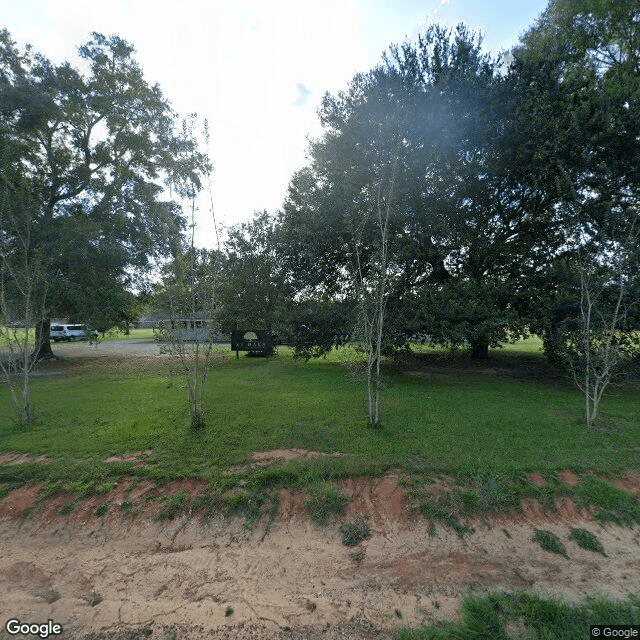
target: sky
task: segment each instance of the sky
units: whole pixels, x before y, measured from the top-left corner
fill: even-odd
[[[214,168],[210,188],[198,201],[196,244],[210,248],[215,247],[214,216],[220,228],[248,220],[259,210],[277,211],[282,205],[291,176],[304,165],[308,139],[321,135],[317,112],[323,94],[346,89],[353,74],[374,68],[390,44],[413,41],[433,23],[452,27],[461,22],[484,35],[485,49],[495,53],[511,48],[544,10],[548,0],[179,0],[0,0],[0,28],[6,28],[19,45],[29,44],[54,62],[77,61],[77,47],[89,40],[93,30],[107,35],[116,34],[134,45],[138,61],[149,83],[158,83],[176,111],[181,114],[196,112],[201,119],[207,118],[210,130],[209,152]]]

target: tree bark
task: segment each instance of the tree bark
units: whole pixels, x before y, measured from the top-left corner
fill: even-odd
[[[46,360],[57,359],[51,348],[50,337],[50,319],[46,318],[39,321],[36,326],[35,346],[31,357],[36,360]]]

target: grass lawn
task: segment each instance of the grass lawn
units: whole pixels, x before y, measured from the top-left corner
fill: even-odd
[[[251,524],[266,508],[277,509],[277,494],[269,489],[280,486],[309,489],[308,512],[316,522],[325,522],[331,512],[343,513],[347,497],[331,480],[356,475],[380,475],[398,469],[412,507],[429,522],[429,532],[436,520],[465,537],[471,533],[466,517],[482,511],[518,509],[522,495],[536,498],[549,506],[548,499],[569,489],[554,478],[554,473],[568,468],[583,476],[572,494],[578,506],[592,505],[596,521],[626,525],[640,524],[640,504],[632,494],[586,472],[613,474],[640,464],[640,382],[610,388],[601,407],[602,428],[588,431],[581,420],[583,401],[577,389],[549,369],[540,353],[540,341],[534,338],[491,353],[487,362],[475,363],[462,354],[423,346],[402,361],[386,363],[386,383],[382,398],[382,429],[367,426],[363,383],[358,378],[359,356],[352,348],[333,351],[327,358],[306,363],[294,360],[290,349],[281,347],[276,358],[237,358],[228,350],[221,350],[207,375],[207,426],[199,432],[190,432],[185,384],[178,362],[164,357],[119,358],[80,358],[41,365],[32,385],[34,423],[27,429],[16,424],[7,388],[0,389],[0,451],[47,456],[47,461],[0,466],[0,497],[18,484],[42,480],[41,498],[63,490],[76,498],[62,509],[74,509],[77,500],[111,491],[114,480],[127,476],[163,481],[192,477],[210,481],[198,500],[202,508],[243,514]],[[519,592],[470,595],[463,599],[459,621],[398,632],[398,639],[414,640],[488,637],[507,638],[507,629],[521,628],[525,637],[582,638],[589,624],[640,623],[640,603],[635,595],[623,603],[594,598],[574,604]],[[281,448],[303,448],[337,455],[285,462],[266,467],[248,467],[253,452]],[[165,506],[157,515],[170,518],[187,504],[187,493],[162,496]],[[442,473],[454,479],[451,491],[437,498],[429,494],[430,477]],[[143,466],[130,462],[105,462],[107,456],[152,451]],[[536,488],[523,475],[532,471],[542,472],[547,484]],[[127,500],[120,508],[134,511],[137,506]]]
[[[614,472],[639,465],[638,416],[640,389],[637,383],[611,389],[602,404],[603,430],[587,431],[581,421],[582,397],[572,385],[550,374],[538,352],[540,342],[534,339],[493,353],[488,361],[477,365],[462,355],[424,349],[402,364],[390,363],[383,397],[381,429],[370,429],[365,418],[363,384],[353,378],[357,354],[347,349],[335,351],[328,358],[306,363],[293,360],[290,349],[281,348],[276,358],[235,358],[226,350],[207,377],[207,427],[199,433],[189,433],[185,384],[176,364],[161,358],[141,358],[105,363],[104,359],[43,365],[31,388],[35,421],[29,429],[17,426],[6,388],[0,395],[0,450],[48,456],[51,464],[2,468],[0,480],[20,479],[45,474],[63,477],[131,472],[165,478],[193,476],[205,479],[221,478],[228,466],[249,463],[253,451],[297,447],[342,455],[288,463],[256,472],[266,482],[303,482],[305,477],[328,478],[359,474],[381,474],[393,467],[418,472],[463,474],[487,472],[512,475],[535,470],[551,472],[561,470]],[[104,464],[106,456],[153,449],[148,467],[136,468],[131,464]]]

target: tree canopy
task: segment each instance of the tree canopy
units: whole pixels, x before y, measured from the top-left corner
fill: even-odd
[[[604,267],[607,252],[628,251],[627,278],[631,278],[637,244],[623,242],[638,221],[639,114],[639,11],[635,2],[554,0],[510,55],[494,58],[482,53],[482,39],[461,25],[455,31],[433,26],[415,41],[393,46],[372,71],[356,75],[344,91],[324,97],[319,115],[325,133],[309,145],[309,163],[293,177],[281,217],[281,249],[299,300],[339,303],[356,299],[355,274],[358,267],[366,274],[375,270],[378,258],[373,211],[380,192],[393,176],[395,189],[390,218],[386,338],[389,347],[397,347],[421,336],[449,345],[469,345],[474,356],[485,356],[488,349],[533,331],[546,334],[554,301],[568,293],[560,290],[560,270],[576,263],[577,251]],[[635,289],[628,286],[629,305],[634,305]]]
[[[29,47],[20,51],[6,30],[0,32],[0,135],[4,146],[11,145],[13,163],[29,183],[33,198],[29,216],[31,248],[37,248],[48,289],[47,302],[39,327],[39,355],[46,355],[48,348],[48,320],[54,313],[78,318],[86,312],[86,301],[107,295],[114,302],[131,283],[143,275],[156,258],[167,253],[174,237],[183,226],[181,211],[174,197],[188,196],[199,189],[202,175],[210,170],[208,159],[181,123],[157,85],[148,85],[134,57],[134,48],[122,38],[94,33],[91,40],[78,49],[85,73],[66,62],[56,65]]]

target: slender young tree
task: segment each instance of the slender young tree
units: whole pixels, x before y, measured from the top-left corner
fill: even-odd
[[[368,276],[364,274],[360,260],[360,251],[361,233],[354,233],[353,241],[357,267],[355,288],[357,293],[356,337],[362,342],[366,356],[367,414],[370,426],[380,427],[380,397],[382,386],[382,375],[381,366],[385,325],[385,315],[389,291],[389,228],[394,195],[397,164],[397,155],[392,166],[388,184],[378,184],[375,213],[378,246],[373,258],[373,266]]]
[[[0,346],[0,372],[9,389],[19,422],[24,426],[31,424],[32,414],[30,387],[32,372],[37,362],[31,355],[33,344],[33,328],[47,302],[46,276],[43,272],[44,260],[33,247],[30,211],[32,204],[32,195],[29,191],[30,185],[20,174],[19,168],[11,161],[11,145],[3,145],[0,154],[1,175],[0,182]]]
[[[554,360],[567,367],[584,396],[586,425],[595,426],[602,397],[629,357],[639,350],[634,313],[640,303],[638,284],[638,231],[640,227],[640,120],[637,116],[640,105],[640,12],[634,0],[552,0],[536,25],[524,36],[522,46],[516,49],[513,72],[524,81],[522,119],[531,123],[541,137],[539,146],[522,161],[533,176],[542,165],[553,178],[545,186],[566,238],[555,260],[550,261],[546,283],[548,295],[543,322],[546,348]]]

